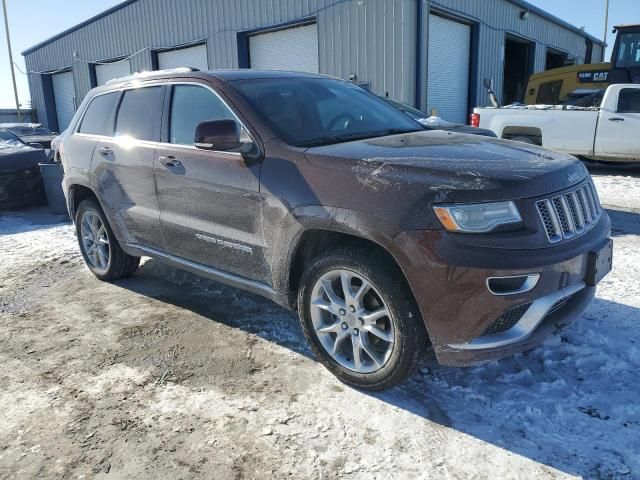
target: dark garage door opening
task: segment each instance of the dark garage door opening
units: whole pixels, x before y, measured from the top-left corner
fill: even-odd
[[[566,53],[550,49],[547,49],[545,70],[549,70],[562,67],[566,65],[567,59],[567,55]]]
[[[534,45],[524,40],[509,36],[507,36],[505,46],[504,80],[503,85],[503,104],[507,105],[516,102],[523,102],[527,82],[530,75],[533,71],[534,49]]]

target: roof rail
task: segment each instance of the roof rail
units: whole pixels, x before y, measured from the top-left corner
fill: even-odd
[[[140,72],[136,72],[131,75],[112,79],[106,82],[106,85],[110,85],[112,84],[119,83],[131,80],[141,80],[169,74],[174,74],[195,72],[199,71],[198,69],[189,67],[180,67],[178,68],[161,70]]]

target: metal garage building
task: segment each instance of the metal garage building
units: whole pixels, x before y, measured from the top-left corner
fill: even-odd
[[[603,42],[522,0],[184,0],[129,0],[23,52],[28,70],[32,103],[42,123],[55,130],[66,129],[76,107],[91,88],[131,72],[187,66],[205,69],[236,68],[286,69],[322,73],[356,81],[380,95],[386,95],[427,110],[435,108],[446,120],[464,122],[472,106],[487,104],[483,79],[493,79],[496,93],[506,101],[517,100],[523,91],[528,75],[570,60],[580,63],[600,62],[603,55]]]

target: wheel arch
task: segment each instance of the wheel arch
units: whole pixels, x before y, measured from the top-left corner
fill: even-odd
[[[337,208],[317,207],[305,207],[301,211],[293,212],[284,223],[272,253],[272,272],[273,284],[276,290],[289,293],[291,298],[295,298],[305,269],[315,258],[325,251],[348,247],[374,250],[387,259],[397,268],[412,295],[413,293],[400,262],[389,248],[398,232],[398,228],[388,224],[381,219],[369,215]]]
[[[83,200],[88,199],[93,199],[100,204],[99,200],[97,196],[93,190],[89,187],[80,183],[76,183],[69,186],[68,191],[68,205],[71,217],[74,222],[75,220],[75,216],[79,205]]]

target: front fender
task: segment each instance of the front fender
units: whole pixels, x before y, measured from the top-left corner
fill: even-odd
[[[393,239],[399,232],[399,227],[393,225],[381,218],[365,213],[342,208],[313,205],[299,207],[289,212],[282,222],[270,250],[270,262],[272,266],[272,283],[275,290],[285,293],[289,293],[291,267],[304,232],[311,230],[322,230],[339,233],[371,241],[386,249],[392,243]]]

